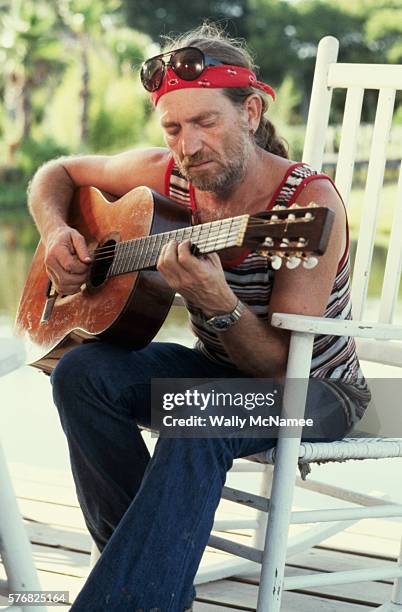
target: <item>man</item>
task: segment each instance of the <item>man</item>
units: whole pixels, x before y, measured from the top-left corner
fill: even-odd
[[[67,438],[78,496],[88,528],[102,555],[71,610],[94,611],[158,610],[180,612],[189,607],[194,596],[193,580],[210,533],[226,474],[234,459],[267,449],[275,443],[272,438],[160,438],[150,459],[137,424],[149,425],[151,377],[250,377],[281,378],[285,373],[290,334],[269,325],[273,311],[342,318],[350,318],[348,244],[344,206],[331,181],[304,165],[291,162],[271,123],[265,118],[266,95],[275,96],[270,87],[256,80],[249,54],[238,44],[208,25],[175,41],[168,53],[146,61],[142,71],[142,83],[151,94],[166,141],[166,148],[135,150],[112,156],[89,156],[65,158],[48,163],[39,170],[31,183],[29,203],[46,249],[47,272],[60,293],[73,294],[86,281],[91,260],[84,237],[66,223],[68,206],[75,187],[91,185],[119,196],[142,184],[192,206],[195,223],[264,210],[277,202],[287,206],[296,199],[302,207],[313,201],[334,211],[335,220],[327,251],[320,259],[316,275],[306,268],[273,270],[270,262],[253,252],[237,260],[228,252],[223,263],[217,254],[199,258],[192,254],[189,241],[167,244],[160,256],[157,267],[169,284],[183,296],[190,313],[192,328],[198,338],[196,349],[165,343],[153,343],[137,353],[102,343],[83,346],[65,355],[52,375],[54,397]],[[335,371],[347,383],[358,381],[360,370],[352,339],[320,339],[314,350],[311,376],[331,378]],[[365,385],[360,385],[361,403],[325,390],[308,398],[306,417],[319,413],[326,401],[336,405],[322,433],[335,439],[343,436],[363,413]]]

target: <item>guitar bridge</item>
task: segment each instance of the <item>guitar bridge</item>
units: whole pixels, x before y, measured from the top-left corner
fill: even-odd
[[[47,298],[45,304],[40,321],[40,325],[48,322],[51,316],[52,311],[58,294],[53,285],[51,280],[49,280],[46,291],[46,296]]]

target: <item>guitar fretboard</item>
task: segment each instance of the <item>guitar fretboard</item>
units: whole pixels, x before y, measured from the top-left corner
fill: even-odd
[[[130,272],[153,268],[156,264],[163,246],[173,240],[180,242],[188,239],[197,246],[200,253],[205,254],[215,252],[223,249],[242,245],[248,221],[250,215],[241,215],[239,216],[175,230],[168,232],[143,237],[121,242],[116,245],[113,262],[108,272],[109,277]]]

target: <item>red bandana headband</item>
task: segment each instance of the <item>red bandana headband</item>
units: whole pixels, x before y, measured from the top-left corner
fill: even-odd
[[[161,96],[172,91],[188,88],[205,88],[250,87],[257,88],[271,96],[275,101],[275,92],[269,85],[257,80],[255,73],[247,68],[231,65],[221,65],[217,66],[210,66],[205,69],[199,78],[192,80],[184,80],[177,76],[175,72],[168,66],[166,74],[159,89],[151,94],[152,103],[156,106]]]

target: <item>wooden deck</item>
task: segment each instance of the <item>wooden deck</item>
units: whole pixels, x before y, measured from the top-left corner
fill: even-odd
[[[43,590],[69,590],[71,605],[80,590],[87,575],[91,542],[83,522],[76,498],[71,477],[68,473],[40,469],[18,464],[9,466],[27,530],[33,546],[34,556]],[[286,575],[296,575],[306,573],[364,568],[393,562],[397,557],[402,530],[402,524],[384,520],[372,520],[368,519],[355,524],[343,533],[330,538],[321,545],[290,558],[286,568]],[[362,612],[379,606],[389,598],[392,586],[391,581],[375,581],[362,583],[284,592],[281,611],[290,612]],[[236,577],[198,586],[195,612],[225,612],[236,610],[251,611],[256,609],[258,575]],[[207,549],[203,559],[204,564],[213,563],[222,553]],[[233,534],[234,538],[247,544],[250,540],[251,531],[240,530]],[[237,507],[228,502],[218,511],[221,517],[237,512]],[[5,577],[4,568],[0,565],[0,579]],[[305,527],[292,526],[292,532]],[[71,606],[60,606],[67,611]]]

